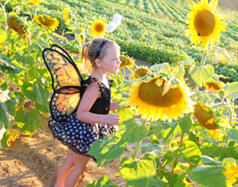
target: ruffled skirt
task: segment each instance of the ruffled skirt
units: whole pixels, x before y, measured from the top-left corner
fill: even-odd
[[[50,116],[49,123],[49,127],[51,130],[54,136],[55,137],[59,140],[65,145],[75,152],[82,155],[92,157],[92,156],[87,154],[93,142],[97,140],[98,139],[104,139],[102,138],[109,135],[113,132],[117,132],[115,127],[111,125],[98,123],[92,124],[82,122],[77,119],[76,114],[77,113],[74,113],[68,117],[65,121],[59,122],[58,122],[51,117]]]

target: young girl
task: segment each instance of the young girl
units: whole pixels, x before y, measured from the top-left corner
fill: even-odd
[[[93,142],[98,139],[111,134],[111,133],[116,131],[114,126],[118,124],[120,117],[119,115],[111,113],[109,115],[109,111],[121,108],[117,102],[110,102],[110,90],[111,84],[107,77],[108,74],[113,74],[117,73],[121,62],[119,58],[120,54],[120,47],[114,42],[108,39],[97,37],[91,42],[86,43],[83,47],[82,56],[83,67],[90,66],[91,74],[87,80],[83,81],[81,95],[81,99],[76,113],[71,114],[65,121],[57,122],[51,117],[49,121],[49,126],[55,137],[56,137],[65,144],[69,146],[68,154],[66,160],[61,165],[58,170],[57,179],[55,187],[74,187],[77,183],[80,177],[84,172],[91,156],[87,154]],[[58,136],[56,136],[61,133],[65,133],[65,137],[64,139]]]

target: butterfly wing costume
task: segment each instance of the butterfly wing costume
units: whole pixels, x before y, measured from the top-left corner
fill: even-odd
[[[43,50],[42,54],[45,64],[51,75],[53,92],[50,103],[50,109],[51,115],[49,121],[49,127],[56,138],[75,152],[87,156],[91,156],[87,154],[92,143],[97,139],[101,139],[105,136],[109,135],[117,130],[112,125],[97,123],[92,124],[83,122],[77,119],[76,111],[82,97],[88,85],[95,81],[98,85],[102,96],[98,98],[90,110],[90,112],[98,114],[109,114],[111,93],[109,88],[108,88],[99,80],[91,76],[90,76],[84,81],[74,61],[66,51],[57,45],[52,45],[51,48],[47,48]],[[111,86],[110,82],[109,80],[109,85]]]

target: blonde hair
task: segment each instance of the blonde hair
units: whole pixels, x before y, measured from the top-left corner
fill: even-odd
[[[82,68],[81,66],[82,71],[88,74],[90,73],[97,68],[95,61],[98,58],[98,59],[102,59],[106,54],[107,49],[112,45],[120,47],[119,46],[119,45],[113,41],[108,39],[106,40],[108,40],[103,46],[100,51],[100,53],[98,57],[97,56],[96,58],[97,52],[99,47],[105,39],[106,38],[99,37],[97,37],[93,39],[92,42],[86,42],[83,47],[82,50]]]

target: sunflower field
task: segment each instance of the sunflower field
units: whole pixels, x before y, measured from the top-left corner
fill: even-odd
[[[0,17],[0,133],[1,149],[6,149],[11,146],[21,133],[31,136],[35,133],[41,122],[41,114],[49,116],[49,96],[52,91],[50,74],[44,64],[42,57],[42,51],[53,44],[57,44],[63,47],[72,57],[77,65],[81,65],[81,49],[84,43],[91,40],[96,36],[103,36],[116,41],[121,47],[121,70],[119,74],[109,76],[113,79],[112,98],[122,106],[130,105],[130,108],[122,108],[115,111],[121,116],[119,131],[93,143],[89,153],[97,158],[97,166],[104,166],[116,159],[120,159],[120,172],[115,176],[125,178],[125,184],[115,184],[108,176],[104,176],[86,187],[103,186],[123,186],[144,187],[165,186],[176,187],[190,186],[229,187],[238,185],[238,129],[237,125],[238,71],[238,28],[237,24],[238,16],[237,12],[220,9],[217,0],[201,0],[197,1],[169,0],[165,1],[155,0],[61,0],[0,0],[1,9]],[[137,66],[134,59],[140,59],[151,63],[151,67],[143,66]],[[129,150],[131,156],[122,158],[121,156],[125,150]]]

